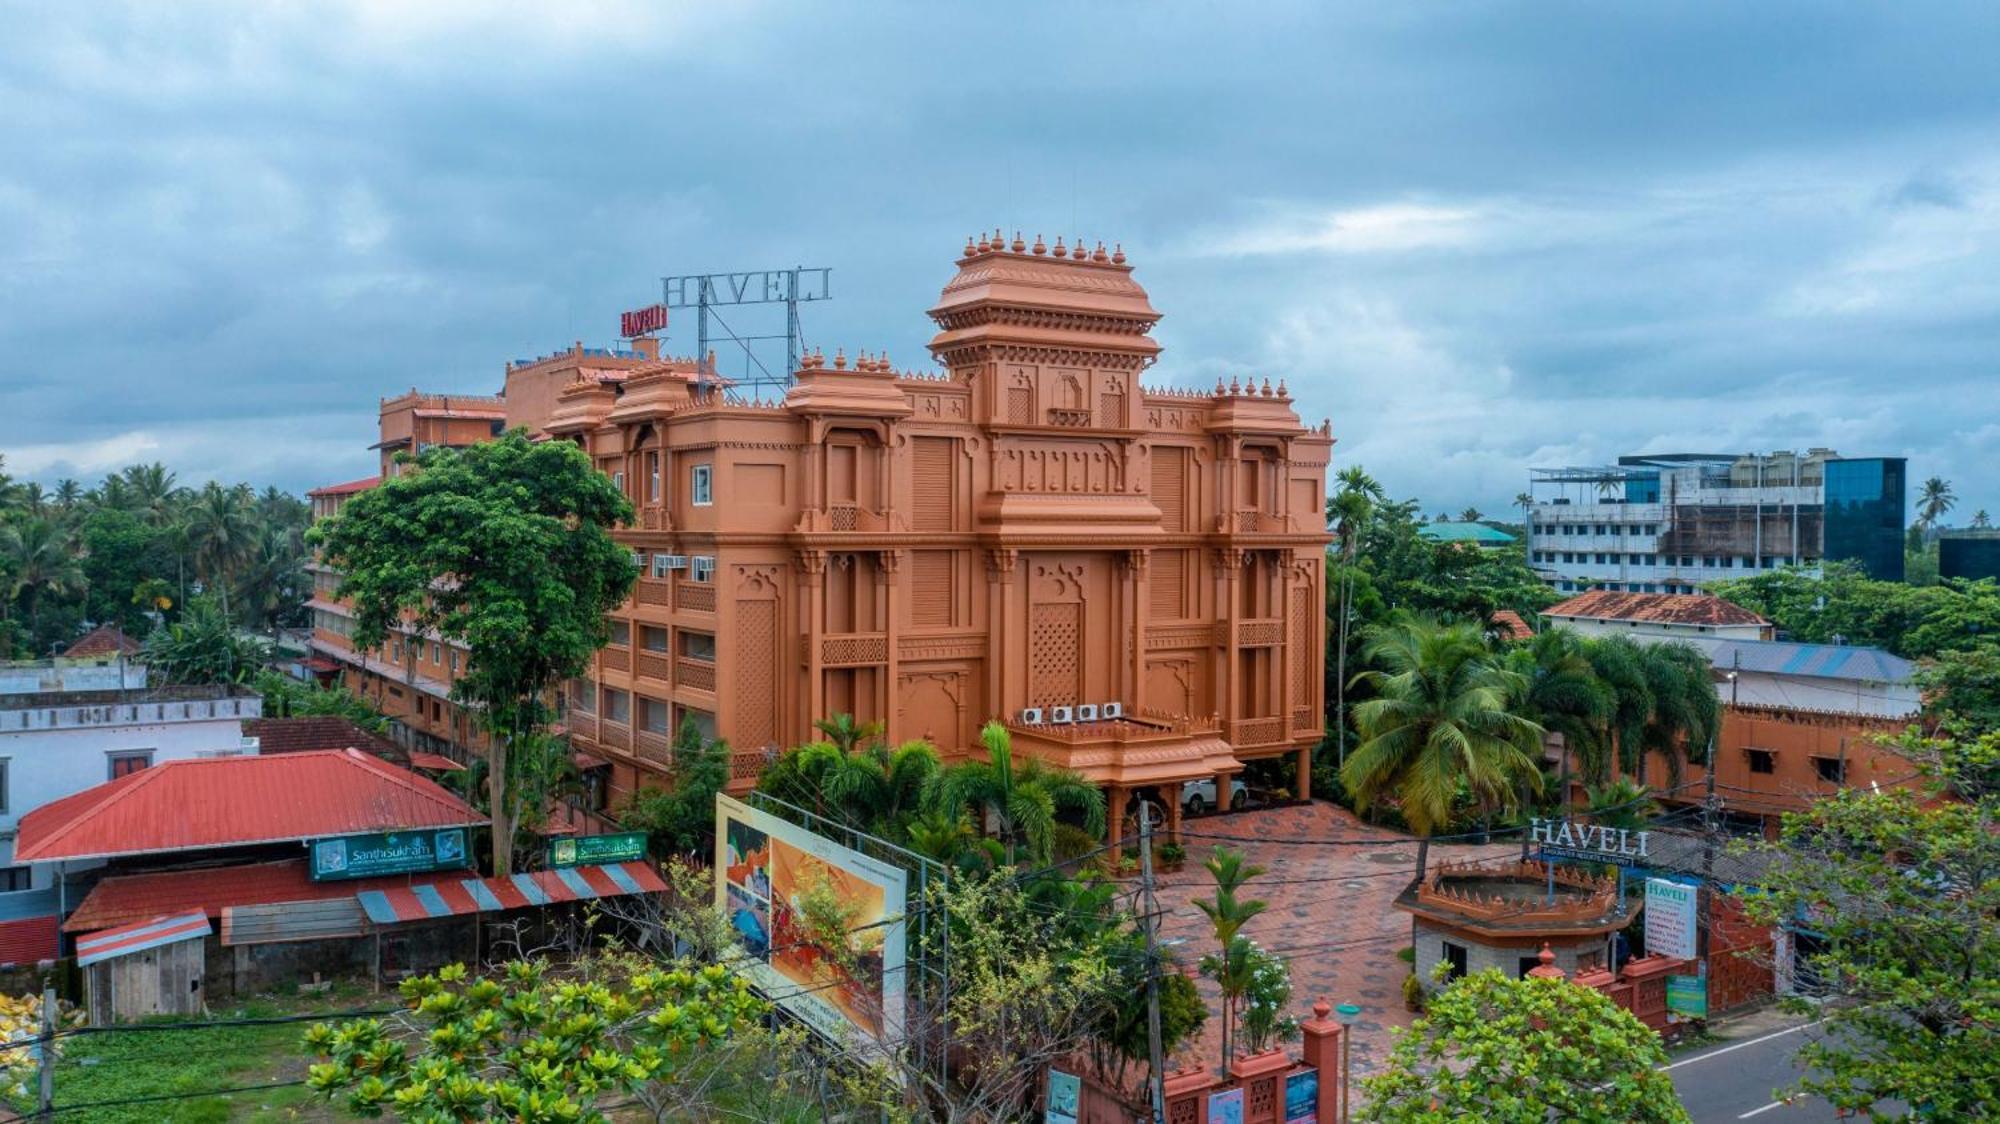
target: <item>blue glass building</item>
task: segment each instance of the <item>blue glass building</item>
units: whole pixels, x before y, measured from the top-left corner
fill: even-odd
[[[1858,564],[1870,578],[1887,581],[1903,581],[1905,574],[1904,543],[1907,487],[1905,458],[1858,458],[1831,460],[1825,463],[1824,558],[1831,561],[1848,561]]]

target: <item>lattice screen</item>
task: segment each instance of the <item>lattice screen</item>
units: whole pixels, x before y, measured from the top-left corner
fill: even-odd
[[[954,625],[954,612],[957,601],[954,586],[953,552],[944,550],[912,551],[910,567],[913,627],[919,628],[948,628]]]
[[[920,437],[914,439],[912,445],[912,486],[913,492],[912,529],[918,531],[952,531],[954,516],[953,489],[954,441],[947,437]]]
[[[736,742],[740,748],[759,748],[776,743],[777,668],[776,633],[777,602],[770,600],[738,602],[738,634],[736,676],[738,717]]]
[[[1073,704],[1081,694],[1080,646],[1082,637],[1082,605],[1077,603],[1036,604],[1031,611],[1030,648],[1031,676],[1029,705],[1041,707]]]
[[[1155,550],[1153,554],[1148,580],[1149,584],[1151,613],[1154,618],[1165,620],[1180,620],[1187,616],[1186,607],[1185,552],[1177,550]]]
[[[1182,449],[1156,447],[1153,451],[1151,464],[1153,501],[1163,514],[1163,528],[1169,531],[1185,531],[1186,455]]]

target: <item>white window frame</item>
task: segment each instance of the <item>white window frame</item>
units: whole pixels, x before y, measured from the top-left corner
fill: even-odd
[[[708,463],[701,463],[691,466],[690,503],[695,506],[709,506],[713,504],[712,465]]]

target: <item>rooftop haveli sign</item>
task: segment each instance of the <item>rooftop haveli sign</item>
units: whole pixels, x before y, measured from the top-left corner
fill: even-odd
[[[1566,819],[1558,820],[1535,818],[1530,821],[1530,843],[1539,844],[1542,858],[1605,862],[1628,866],[1648,858],[1649,832],[1579,823]]]

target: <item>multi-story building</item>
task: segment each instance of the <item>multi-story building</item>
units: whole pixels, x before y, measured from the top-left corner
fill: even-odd
[[[1938,538],[1940,577],[1974,580],[2000,579],[2000,530],[1984,529],[1968,529],[1943,532]]]
[[[1234,774],[1250,759],[1289,756],[1302,794],[1323,725],[1324,486],[1331,427],[1302,425],[1281,380],[1219,382],[1211,392],[1144,388],[1139,380],[1161,351],[1149,332],[1159,317],[1121,254],[993,240],[968,245],[931,315],[938,372],[900,372],[886,358],[809,355],[781,401],[743,401],[715,382],[711,363],[580,348],[507,368],[506,423],[577,443],[631,496],[638,518],[620,535],[642,572],[590,674],[568,690],[565,724],[577,749],[609,761],[614,792],[668,781],[671,731],[689,720],[734,746],[733,783],[746,786],[772,752],[811,737],[813,720],[841,712],[884,724],[889,739],[929,738],[949,757],[977,750],[979,726],[996,717],[1009,725],[1017,751],[1080,770],[1109,789],[1116,824],[1132,793],[1151,791],[1177,816],[1179,783]]]
[[[1529,518],[1529,565],[1555,588],[1568,592],[1601,589],[1632,592],[1693,593],[1701,584],[1788,566],[1818,567],[1824,559],[1855,561],[1871,578],[1902,580],[1906,461],[1902,458],[1844,458],[1827,449],[1813,449],[1803,455],[1787,452],[1758,455],[1665,454],[1621,457],[1617,466],[1532,469]]]

